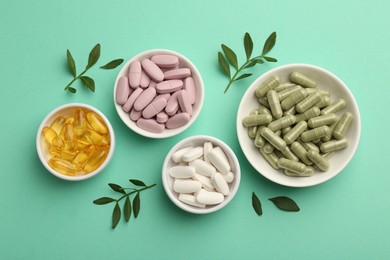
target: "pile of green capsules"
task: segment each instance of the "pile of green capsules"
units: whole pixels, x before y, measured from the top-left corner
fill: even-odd
[[[329,91],[318,89],[315,81],[302,73],[292,72],[289,76],[291,82],[281,83],[279,76],[273,76],[268,79],[256,89],[255,94],[262,107],[251,111],[250,115],[243,119],[243,124],[248,130],[248,136],[254,140],[254,144],[263,156],[274,169],[283,169],[286,176],[305,177],[314,175],[314,167],[326,172],[329,168],[328,159],[332,152],[346,148],[348,144],[345,135],[353,119],[353,115],[349,112],[344,112],[340,117],[335,113],[345,108],[347,102],[341,98],[331,104]]]

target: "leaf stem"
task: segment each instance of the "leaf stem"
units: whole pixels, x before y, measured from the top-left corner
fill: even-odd
[[[73,83],[87,72],[89,68],[87,69],[86,69],[82,72],[76,77],[71,81],[70,82],[64,89],[64,91],[68,89]]]
[[[155,184],[151,184],[153,185],[142,187],[144,188],[138,189],[134,189],[134,190],[130,192],[125,194],[115,201],[119,202],[119,201],[127,196],[137,192],[141,192],[142,191],[153,187],[157,185]],[[131,189],[129,188],[123,188],[126,189]]]

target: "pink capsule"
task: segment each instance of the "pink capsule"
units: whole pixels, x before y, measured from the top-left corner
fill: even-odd
[[[137,99],[134,104],[134,109],[138,110],[136,111],[140,111],[142,110],[149,104],[150,104],[156,95],[156,89],[152,88],[148,88],[142,92]]]
[[[141,74],[140,87],[143,88],[147,88],[149,85],[151,80],[149,76],[143,71],[145,70],[142,70]]]
[[[149,104],[142,112],[142,116],[147,119],[152,117],[156,115],[160,112],[166,107],[167,103],[166,99],[161,98],[159,99],[158,99]]]
[[[165,130],[165,126],[166,125],[157,123],[156,120],[152,119],[146,119],[141,117],[137,122],[137,126],[147,131],[155,133],[161,133]]]
[[[161,70],[155,63],[148,59],[143,59],[141,63],[142,67],[147,75],[153,80],[156,82],[159,82],[163,81],[164,77],[164,73]]]
[[[139,87],[140,86],[141,78],[141,71],[142,73],[141,63],[138,61],[133,61],[130,65],[128,76],[130,87],[134,88],[134,89]]]
[[[169,117],[165,112],[161,112],[157,114],[156,117],[156,121],[159,123],[163,123],[167,122],[167,121]]]
[[[171,68],[173,67],[179,63],[179,58],[173,55],[167,55],[163,54],[161,55],[155,55],[151,57],[151,61],[152,61],[158,66],[161,68]]]
[[[190,99],[192,105],[195,104],[196,98],[196,89],[194,81],[192,77],[189,77],[184,80],[184,85],[183,89],[185,89],[186,90],[188,95],[189,95]]]
[[[142,111],[138,111],[133,108],[131,111],[129,116],[132,121],[137,121],[140,117],[141,119],[142,113]]]
[[[165,72],[164,73],[164,78],[165,80],[176,79],[181,79],[186,78],[192,75],[190,69],[186,68],[180,68],[178,69],[169,70]]]
[[[179,109],[179,105],[177,97],[178,96],[178,92],[174,92],[169,99],[165,108],[165,112],[170,116],[174,115],[178,110]]]
[[[119,78],[118,83],[116,90],[116,96],[115,94],[117,104],[122,105],[124,105],[126,102],[130,94],[130,87],[128,82],[128,78],[124,76],[123,76]]]
[[[125,104],[124,104],[122,108],[125,112],[129,112],[132,109],[134,104],[136,100],[143,91],[143,89],[142,88],[138,88],[134,90],[134,91],[129,97]]]
[[[155,100],[160,99],[158,98],[163,98],[167,100],[168,102],[169,98],[170,100],[171,94],[167,93],[168,94],[162,94],[158,95],[154,98],[152,102]]]
[[[171,93],[180,90],[183,86],[183,81],[181,80],[166,80],[168,81],[163,81],[157,84],[156,87],[158,93]]]
[[[192,107],[191,102],[186,90],[182,90],[178,92],[178,96],[177,97],[178,101],[181,111],[190,114],[188,115],[192,115],[193,110]]]
[[[189,122],[190,118],[190,115],[187,113],[181,113],[177,114],[168,119],[168,120],[165,124],[166,128],[171,129],[173,129],[181,127],[185,125]]]

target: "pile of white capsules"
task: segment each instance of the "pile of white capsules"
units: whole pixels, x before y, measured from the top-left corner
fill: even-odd
[[[178,195],[179,200],[189,205],[201,208],[204,208],[208,205],[214,205],[222,203],[230,192],[229,183],[233,183],[234,175],[231,171],[231,166],[223,150],[219,146],[213,147],[212,142],[205,142],[203,146],[183,148],[175,152],[172,156],[172,160],[175,164],[168,171],[169,175],[174,178],[173,189]]]
[[[254,144],[263,156],[274,169],[283,169],[286,175],[298,177],[312,176],[314,172],[313,166],[322,171],[327,171],[329,167],[328,158],[332,152],[346,148],[348,144],[345,135],[353,119],[353,115],[349,112],[345,112],[339,117],[336,113],[345,108],[346,102],[342,98],[330,103],[330,92],[318,89],[314,80],[298,72],[292,72],[289,77],[291,82],[281,83],[279,76],[273,76],[269,78],[255,90],[256,97],[262,106],[252,111],[249,116],[243,118],[243,125],[248,128],[248,136],[254,140]]]

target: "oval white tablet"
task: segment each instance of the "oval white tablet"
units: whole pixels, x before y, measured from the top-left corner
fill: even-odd
[[[204,161],[209,163],[210,162],[208,158],[208,154],[213,148],[213,146],[211,142],[205,142],[204,145]]]
[[[189,205],[201,208],[205,208],[206,205],[197,202],[195,196],[189,194],[185,194],[181,193],[180,195],[179,193],[178,199],[183,202]]]
[[[175,152],[172,156],[172,160],[177,163],[181,162],[182,160],[183,155],[191,149],[194,147],[185,147],[187,148],[183,148]]]
[[[202,191],[204,192],[199,192],[196,196],[196,200],[199,204],[200,203],[208,205],[213,205],[218,204],[224,201],[224,196],[222,193],[216,192]]]
[[[214,185],[212,183],[210,178],[200,174],[196,173],[195,174],[192,178],[197,181],[199,181],[202,185],[203,188],[208,191],[213,191],[214,189]]]
[[[231,170],[230,165],[220,152],[214,148],[208,153],[208,158],[212,164],[213,165],[218,169],[218,171],[222,173],[222,174],[226,174]]]
[[[197,192],[202,188],[202,184],[198,181],[192,180],[175,180],[173,187],[174,191],[178,193],[193,193]]]
[[[217,172],[211,176],[211,181],[217,191],[218,191],[224,195],[228,195],[230,191],[229,187],[226,181],[222,175],[218,172]]]
[[[203,148],[201,147],[195,147],[188,151],[183,155],[182,160],[185,162],[189,162],[194,160],[197,159],[203,155]]]
[[[209,177],[213,175],[216,171],[215,167],[212,165],[211,164],[199,159],[197,159],[190,162],[189,161],[189,165],[195,168],[196,172],[207,177]]]
[[[178,165],[179,166],[174,166],[169,169],[169,175],[175,178],[189,178],[193,177],[196,171],[194,170],[196,169],[190,166],[186,166]]]

